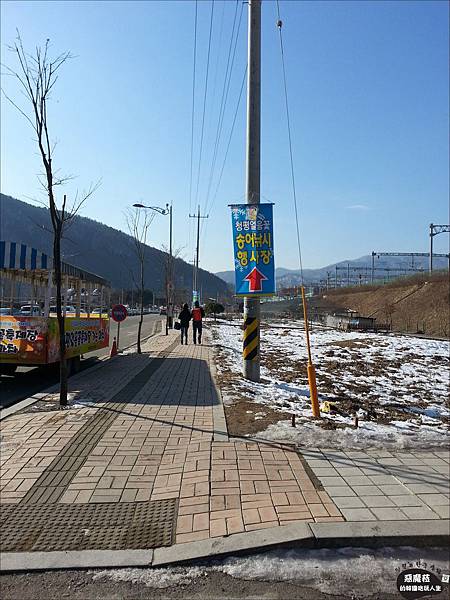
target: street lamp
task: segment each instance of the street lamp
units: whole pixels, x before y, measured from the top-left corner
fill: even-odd
[[[147,206],[140,203],[136,203],[132,206],[136,208],[150,209],[162,215],[169,215],[170,219],[169,228],[169,262],[167,275],[166,290],[167,313],[166,318],[166,335],[168,335],[169,324],[169,306],[171,306],[171,291],[173,288],[172,276],[173,277],[172,269],[173,265],[172,246],[172,205],[166,204],[166,208]],[[171,315],[170,320],[173,320],[173,315]]]
[[[136,203],[132,205],[133,207],[138,208],[150,209],[160,214],[165,215],[169,214],[170,212],[171,206],[170,208],[168,204],[166,204],[166,208],[148,206],[138,203]]]

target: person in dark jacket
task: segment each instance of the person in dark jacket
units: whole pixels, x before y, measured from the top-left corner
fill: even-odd
[[[204,309],[200,306],[198,301],[196,301],[193,309],[191,314],[193,321],[193,341],[195,345],[197,342],[197,333],[198,335],[198,343],[201,344],[202,332],[202,320],[205,315]]]
[[[181,344],[183,344],[183,335],[185,340],[186,346],[188,342],[187,339],[189,324],[191,317],[191,313],[189,307],[187,303],[185,303],[182,310],[179,315],[178,318],[180,322],[181,340]]]

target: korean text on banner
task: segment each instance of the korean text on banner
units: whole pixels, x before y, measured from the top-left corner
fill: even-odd
[[[251,205],[245,204],[231,205],[235,274],[235,288],[237,296],[267,296],[275,294],[275,274],[273,236],[273,205],[266,203]]]

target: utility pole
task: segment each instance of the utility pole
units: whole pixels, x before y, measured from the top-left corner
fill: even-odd
[[[261,0],[248,0],[248,65],[247,88],[247,120],[246,163],[246,194],[247,204],[260,204],[260,119],[261,91]],[[243,350],[243,374],[245,378],[255,382],[260,382],[260,303],[259,298],[244,298],[244,345],[245,343],[246,332],[250,332],[256,343],[256,347],[252,351],[250,360],[245,357],[245,346]]]
[[[200,215],[200,206],[198,206],[198,211],[197,215],[193,214],[193,215],[189,214],[189,218],[197,218],[197,235],[196,250],[196,254],[194,270],[193,291],[196,291],[198,298],[198,287],[199,279],[198,275],[199,263],[199,255],[200,233],[200,219],[205,219],[209,217],[209,215]]]
[[[166,204],[166,210],[169,215],[169,260],[167,272],[166,293],[167,299],[166,322],[166,335],[168,335],[168,330],[173,327],[173,291],[174,287],[173,276],[173,263],[172,240],[172,202],[170,205]]]

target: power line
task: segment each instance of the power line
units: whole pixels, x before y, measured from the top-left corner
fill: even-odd
[[[193,64],[193,74],[192,97],[191,124],[191,142],[190,165],[190,175],[189,198],[189,213],[191,212],[192,202],[192,193],[193,171],[194,137],[195,108],[195,94],[196,72],[196,60],[197,38],[198,5],[198,0],[196,0],[195,3],[194,35]],[[188,244],[190,248],[191,238],[190,240],[191,232],[191,228],[189,228],[189,239]]]
[[[205,199],[205,210],[209,201],[210,194],[215,166],[217,158],[223,123],[231,80],[235,57],[237,43],[243,12],[243,5],[242,3],[239,21],[235,38],[236,20],[239,0],[236,0],[235,10],[228,54],[223,86],[217,127],[212,160],[208,184],[207,193]],[[233,48],[233,41],[234,43],[234,51]]]
[[[210,206],[209,212],[211,211],[214,205],[220,186],[226,162],[233,134],[236,121],[241,100],[246,78],[248,66],[246,64],[242,80],[239,95],[235,110],[232,124],[228,140],[226,149],[221,168],[219,177],[213,198],[212,202]]]
[[[276,0],[277,8],[277,14],[278,18],[277,25],[279,33],[283,78],[286,114],[288,134],[290,161],[290,165],[292,185],[296,227],[299,261],[302,287],[304,284],[303,269],[301,247],[299,225],[298,205],[296,191],[293,157],[291,133],[290,116],[289,109],[287,85],[284,55],[284,49],[282,31],[282,23],[280,15],[279,0]]]
[[[203,146],[204,128],[206,108],[207,92],[208,88],[209,66],[210,60],[211,42],[213,25],[214,5],[214,0],[212,0],[211,7],[211,12],[209,32],[209,37],[207,58],[207,62],[205,80],[205,87],[203,103],[203,110],[201,132],[200,144],[199,157],[197,178],[196,191],[196,202],[197,204],[198,197],[201,167],[202,154]]]

